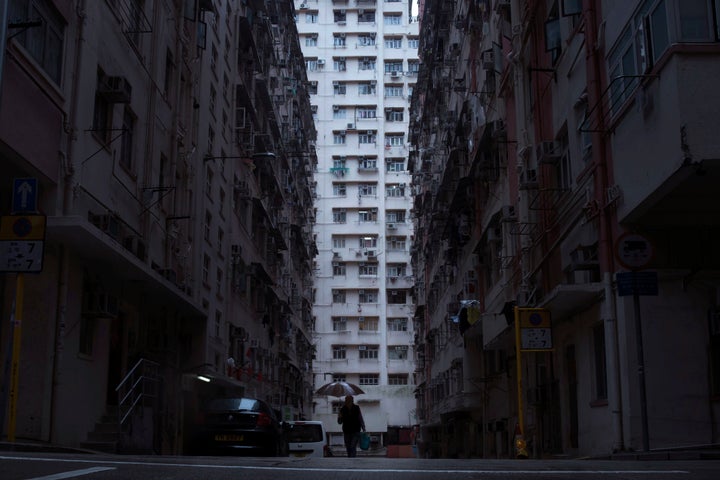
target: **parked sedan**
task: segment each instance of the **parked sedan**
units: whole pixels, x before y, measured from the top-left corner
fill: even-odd
[[[199,421],[200,444],[204,453],[215,454],[246,455],[281,456],[288,456],[288,443],[282,424],[278,419],[273,409],[264,401],[252,398],[219,398],[210,400],[202,411]]]

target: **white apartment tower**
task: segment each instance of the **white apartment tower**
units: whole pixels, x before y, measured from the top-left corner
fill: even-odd
[[[410,248],[413,236],[411,217],[412,199],[407,163],[409,151],[408,134],[410,100],[418,69],[418,24],[408,0],[305,0],[295,2],[298,32],[305,60],[317,135],[318,166],[315,233],[317,244],[314,309],[316,354],[313,364],[316,388],[335,379],[357,384],[366,392],[355,398],[363,410],[367,429],[379,445],[393,444],[415,422],[413,327],[413,273],[410,267]],[[314,397],[314,418],[324,421],[335,445],[342,443],[340,426],[335,420],[342,398]]]

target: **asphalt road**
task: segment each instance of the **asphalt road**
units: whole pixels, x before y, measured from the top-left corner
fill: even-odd
[[[4,480],[55,480],[68,479],[97,480],[144,479],[153,480],[244,480],[414,480],[499,479],[546,480],[550,479],[571,480],[601,479],[606,480],[717,480],[720,476],[720,460],[667,461],[531,460],[483,460],[479,459],[457,460],[370,458],[265,458],[128,456],[52,453],[0,452],[0,477]]]

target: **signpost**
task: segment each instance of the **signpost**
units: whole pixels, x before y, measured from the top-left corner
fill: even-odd
[[[38,181],[34,178],[15,178],[13,184],[11,215],[0,217],[0,272],[16,272],[16,289],[13,315],[11,317],[12,347],[9,395],[8,424],[7,439],[11,442],[15,442],[16,414],[18,400],[19,370],[24,294],[24,273],[37,273],[42,271],[46,217],[37,213]]]
[[[516,363],[518,402],[518,422],[515,434],[515,442],[516,458],[528,458],[524,436],[524,414],[522,380],[522,368],[521,353],[531,351],[552,351],[552,334],[550,310],[542,308],[523,308],[514,306],[516,342]]]
[[[618,239],[615,246],[615,254],[619,263],[630,270],[630,272],[619,272],[615,275],[619,296],[633,296],[636,336],[636,343],[641,411],[642,443],[644,451],[649,451],[649,434],[646,385],[644,366],[644,357],[640,300],[640,295],[658,295],[658,280],[656,272],[643,272],[637,271],[648,267],[654,256],[654,249],[650,241],[642,235],[635,233],[624,233]]]

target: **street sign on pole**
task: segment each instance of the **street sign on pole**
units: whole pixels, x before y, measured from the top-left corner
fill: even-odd
[[[645,296],[655,296],[659,294],[658,283],[658,277],[657,272],[646,271],[642,272],[633,271],[631,272],[618,272],[616,276],[618,296],[623,296],[638,295]]]
[[[37,212],[38,183],[36,178],[15,178],[13,184],[13,191],[11,211],[12,214],[25,213],[33,213]]]
[[[42,271],[46,217],[42,215],[13,215],[0,217],[0,272],[36,273]]]

